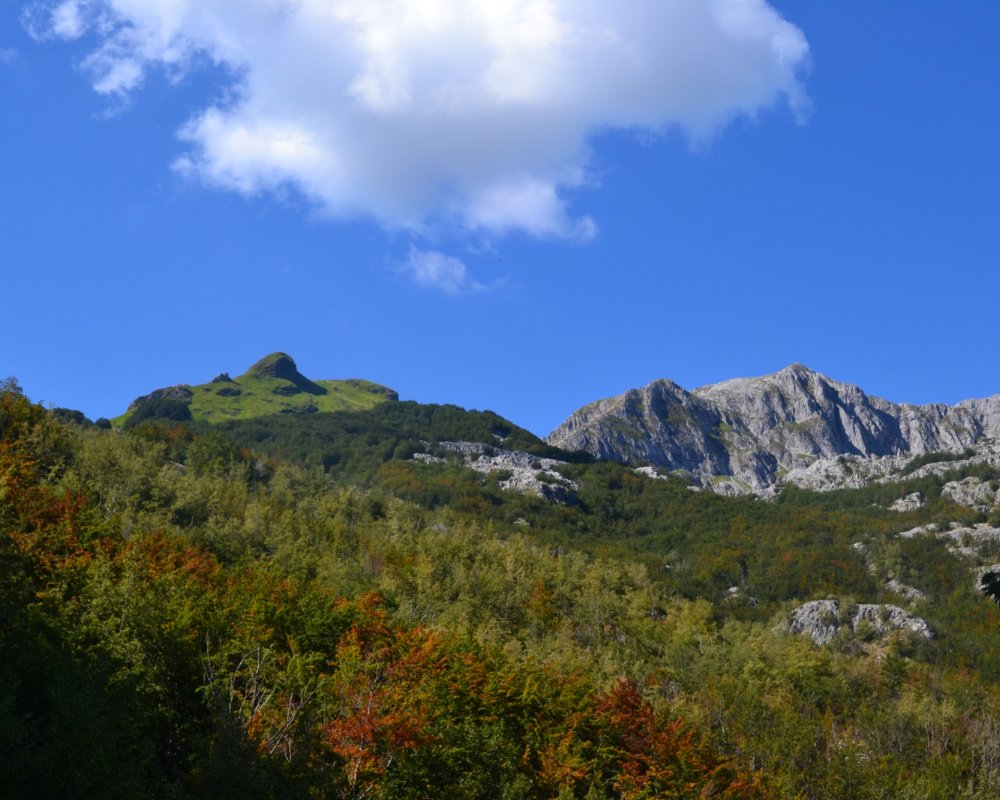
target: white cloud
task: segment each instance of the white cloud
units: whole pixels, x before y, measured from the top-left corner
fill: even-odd
[[[409,275],[418,285],[438,289],[451,296],[480,292],[487,288],[469,277],[466,266],[460,259],[435,251],[427,251],[411,247],[408,257],[401,267],[401,271]]]
[[[21,21],[31,36],[40,41],[55,38],[70,40],[80,38],[88,28],[88,22],[85,18],[84,11],[88,10],[89,0],[59,0],[53,1],[40,0],[22,6]]]
[[[66,0],[53,9],[51,17],[51,29],[56,36],[68,40],[78,38],[82,35],[86,28],[86,24],[82,14],[82,7],[84,0]]]
[[[0,64],[11,64],[18,59],[18,51],[14,48],[0,48]]]
[[[228,100],[197,112],[180,133],[189,148],[176,166],[208,183],[249,194],[293,186],[333,217],[370,216],[388,227],[418,230],[451,226],[492,234],[519,231],[535,236],[584,240],[594,235],[596,223],[568,212],[567,195],[588,181],[593,159],[588,144],[594,135],[616,128],[656,135],[678,128],[694,139],[709,137],[733,118],[785,103],[798,113],[807,105],[799,76],[809,56],[804,35],[763,0],[360,0],[44,0],[29,6],[24,19],[36,36],[70,39],[92,34],[96,44],[84,63],[98,92],[116,97],[135,91],[152,68],[179,74],[208,59],[232,73],[235,86]]]

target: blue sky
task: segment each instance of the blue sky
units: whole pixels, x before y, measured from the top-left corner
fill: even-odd
[[[796,360],[894,401],[947,402],[999,393],[1000,113],[1000,6],[991,2],[749,2],[766,37],[796,29],[809,49],[787,72],[769,69],[755,50],[718,86],[699,72],[705,56],[725,45],[693,17],[659,20],[656,5],[635,0],[621,29],[691,24],[679,63],[659,63],[654,87],[641,72],[616,72],[603,50],[565,54],[572,83],[555,66],[537,19],[500,88],[514,92],[543,75],[560,102],[522,116],[476,106],[466,128],[445,125],[432,113],[403,113],[400,124],[380,128],[373,114],[401,114],[398,74],[353,84],[372,113],[339,119],[325,134],[350,139],[352,164],[330,179],[323,149],[248,155],[234,122],[278,113],[260,98],[283,80],[324,87],[352,66],[303,51],[294,73],[271,76],[266,57],[220,55],[221,50],[157,53],[135,78],[135,54],[94,24],[104,2],[89,0],[74,19],[53,22],[56,6],[8,2],[0,13],[0,266],[7,334],[0,341],[0,375],[14,374],[33,400],[81,409],[91,417],[116,415],[136,396],[161,385],[205,382],[222,370],[236,375],[267,352],[286,350],[312,378],[365,377],[394,387],[403,398],[492,409],[543,436],[583,403],[667,376],[686,387],[774,371]],[[409,86],[422,111],[441,78],[478,64],[472,48],[448,57],[409,33],[395,40],[417,76]],[[234,102],[234,87],[253,80],[258,104]],[[302,91],[295,119],[310,119],[311,92]],[[488,33],[507,33],[505,20],[490,19]],[[607,73],[609,91],[573,91],[599,83]],[[156,8],[158,0],[133,0],[120,6]],[[527,78],[515,68],[538,60]]]

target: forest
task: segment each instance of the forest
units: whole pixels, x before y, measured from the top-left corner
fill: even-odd
[[[426,464],[410,459],[417,443],[506,438],[528,452],[551,456],[545,444],[497,417],[402,402],[374,410],[243,421],[214,426],[152,417],[120,430],[31,403],[10,379],[0,391],[0,790],[6,798],[504,798],[741,798],[987,800],[1000,796],[1000,609],[978,593],[969,566],[932,536],[898,537],[901,530],[993,519],[941,495],[946,476],[823,494],[787,489],[774,501],[693,492],[681,479],[653,480],[620,465],[569,457],[561,470],[580,487],[571,504],[501,490],[499,475],[477,475],[453,457]],[[935,636],[842,631],[825,647],[786,630],[791,611],[808,600],[836,597],[844,605],[903,602],[885,586],[891,578],[920,590],[916,608]],[[900,514],[887,504],[916,490],[928,500],[922,508]],[[982,466],[978,478],[1000,479]]]

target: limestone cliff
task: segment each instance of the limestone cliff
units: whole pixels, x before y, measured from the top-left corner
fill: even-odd
[[[868,395],[857,386],[835,381],[798,363],[763,377],[735,379],[689,391],[668,380],[660,380],[620,396],[592,403],[573,414],[547,438],[550,443],[567,450],[582,450],[600,458],[638,465],[647,464],[688,473],[696,482],[724,493],[766,492],[786,476],[841,456],[868,458],[917,455],[939,451],[961,452],[978,443],[1000,438],[1000,395],[985,399],[965,401],[954,406],[898,404]]]

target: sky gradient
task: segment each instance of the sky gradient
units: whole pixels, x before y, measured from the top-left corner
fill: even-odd
[[[695,30],[677,64],[656,62],[656,81],[643,82],[644,71],[592,68],[617,61],[594,44],[561,50],[537,38],[538,20],[523,37],[538,59],[559,55],[550,85],[523,85],[506,72],[498,90],[536,93],[536,112],[508,114],[505,96],[481,108],[482,87],[449,97],[467,127],[441,123],[437,107],[440,69],[473,70],[482,46],[438,65],[439,41],[392,28],[399,63],[412,65],[411,99],[384,69],[351,95],[406,124],[382,125],[375,113],[346,115],[310,113],[310,93],[284,94],[313,142],[350,141],[351,170],[336,172],[322,147],[262,153],[232,134],[277,114],[263,55],[241,73],[218,54],[157,54],[139,80],[110,71],[107,36],[81,26],[60,37],[16,1],[0,10],[0,263],[7,333],[0,341],[0,376],[14,374],[32,399],[111,418],[151,388],[241,372],[260,356],[282,349],[312,378],[364,377],[393,387],[406,399],[491,409],[543,436],[580,405],[665,376],[689,388],[728,378],[768,373],[796,361],[896,402],[947,402],[999,393],[1000,107],[998,100],[1000,9],[995,3],[824,3],[775,0],[748,23],[747,51],[712,78],[699,78],[704,54],[728,48],[698,17],[661,20],[636,1],[621,30]],[[357,65],[316,58],[316,85],[327,86]],[[512,22],[471,20],[503,52]],[[779,34],[789,63],[767,60]],[[276,87],[295,84],[298,73],[274,77]],[[590,88],[605,71],[609,89]],[[809,55],[794,51],[799,31]]]

